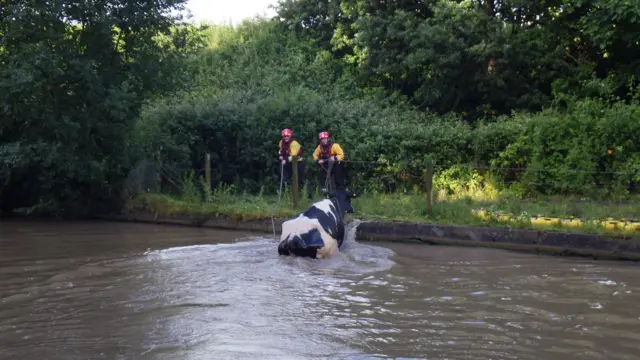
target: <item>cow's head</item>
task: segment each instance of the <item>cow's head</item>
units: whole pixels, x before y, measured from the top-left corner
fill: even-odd
[[[337,191],[332,193],[328,195],[328,198],[335,199],[336,203],[337,203],[344,213],[354,213],[354,210],[351,204],[351,199],[356,198],[357,194],[352,192],[346,191],[340,190],[342,191]]]

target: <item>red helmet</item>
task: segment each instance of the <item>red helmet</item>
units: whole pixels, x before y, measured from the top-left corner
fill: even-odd
[[[327,132],[321,132],[319,135],[319,139],[328,139],[329,137],[329,133]]]
[[[281,135],[283,136],[281,137],[290,136],[292,135],[292,130],[291,130],[287,128],[287,129],[282,130]]]

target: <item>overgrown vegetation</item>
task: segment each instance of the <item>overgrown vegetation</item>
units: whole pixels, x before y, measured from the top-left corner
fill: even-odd
[[[351,201],[357,213],[353,217],[364,220],[402,221],[456,225],[486,226],[573,232],[593,233],[616,237],[636,238],[638,231],[617,228],[609,229],[600,225],[591,223],[591,220],[628,219],[632,216],[637,216],[637,205],[632,204],[606,203],[563,198],[559,199],[542,198],[529,202],[520,202],[513,198],[501,196],[487,196],[487,192],[470,190],[462,191],[455,195],[448,195],[444,189],[436,188],[433,216],[428,216],[423,192],[416,190],[404,193],[387,193],[371,192]],[[187,185],[183,196],[171,196],[163,194],[146,194],[132,199],[125,205],[125,213],[149,213],[159,217],[186,216],[205,218],[211,216],[224,216],[239,220],[268,220],[273,215],[279,221],[285,220],[308,207],[312,202],[302,197],[296,207],[292,206],[292,193],[286,188],[281,197],[261,191],[256,194],[250,194],[232,186],[220,185],[204,196],[201,184],[192,178],[185,181]],[[545,225],[535,224],[528,221],[531,216],[540,216],[565,219],[575,217],[584,220],[587,225],[579,227],[571,227],[553,224]],[[478,210],[511,212],[518,217],[517,221],[508,223],[496,218],[483,219],[474,215],[473,210]]]
[[[309,162],[319,131],[328,130],[347,152],[350,187],[368,195],[360,199],[362,211],[379,205],[365,203],[393,196],[400,204],[421,189],[426,161],[436,161],[438,198],[463,198],[472,192],[503,207],[520,206],[503,199],[547,199],[551,196],[575,196],[610,201],[637,198],[640,173],[640,2],[600,0],[506,1],[465,0],[457,1],[282,0],[275,19],[255,19],[235,28],[216,26],[199,28],[185,25],[168,13],[181,7],[184,0],[136,2],[102,0],[90,5],[69,1],[36,5],[10,0],[0,11],[0,106],[3,110],[0,126],[0,201],[4,212],[20,208],[58,213],[88,213],[121,206],[126,194],[125,177],[141,159],[152,159],[170,172],[162,186],[184,194],[185,189],[166,183],[168,177],[177,183],[186,171],[203,169],[204,153],[212,153],[214,185],[232,185],[254,202],[276,192],[280,179],[276,152],[281,128],[290,127],[303,146],[309,179],[315,180],[315,167]],[[422,212],[403,213],[403,206],[389,205],[397,217],[422,218]],[[441,217],[439,221],[470,216],[467,200],[455,200],[467,205],[459,214]],[[626,217],[638,217],[638,210],[621,208]],[[212,197],[215,207],[228,199]]]
[[[37,210],[81,213],[119,204],[122,182],[139,152],[132,140],[133,128],[143,100],[169,93],[184,82],[188,75],[180,69],[185,57],[197,47],[191,25],[181,25],[178,18],[170,15],[171,10],[179,9],[185,0],[131,2],[121,0],[33,2],[3,0],[0,10],[0,204],[3,212],[22,207],[30,207]]]
[[[212,152],[214,168],[214,183],[227,183],[254,192],[266,184],[271,192],[277,187],[279,173],[276,153],[280,129],[290,127],[304,146],[308,170],[317,171],[309,156],[317,144],[316,135],[327,129],[346,150],[350,174],[350,185],[359,189],[382,191],[397,191],[419,186],[428,160],[434,160],[439,170],[455,181],[472,182],[481,178],[502,190],[509,189],[523,196],[570,194],[601,198],[622,197],[638,191],[637,184],[640,179],[639,145],[640,115],[636,94],[616,103],[602,97],[579,97],[573,93],[562,93],[555,97],[555,105],[538,112],[526,112],[527,106],[502,108],[498,113],[513,112],[509,115],[480,116],[477,110],[475,118],[452,112],[441,114],[416,108],[407,96],[401,96],[388,87],[362,87],[363,70],[322,46],[320,41],[285,30],[280,22],[260,20],[246,23],[232,31],[224,27],[210,29],[210,37],[216,39],[216,46],[198,58],[192,66],[199,69],[196,83],[192,89],[151,103],[146,107],[138,124],[149,154],[157,154],[162,161],[179,169],[202,168],[204,153]],[[450,88],[449,82],[428,87],[434,92]],[[495,90],[474,90],[488,95]],[[467,6],[458,11],[476,11]],[[549,88],[546,96],[553,97]]]

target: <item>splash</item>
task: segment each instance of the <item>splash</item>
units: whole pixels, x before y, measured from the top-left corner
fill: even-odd
[[[391,250],[384,247],[359,243],[357,240],[357,230],[359,225],[366,222],[359,219],[354,219],[345,225],[345,236],[343,244],[339,252],[332,258],[324,261],[320,266],[325,269],[331,269],[339,272],[355,274],[362,274],[383,271],[387,271],[396,264],[390,259],[395,253]]]
[[[353,219],[353,220],[345,225],[345,236],[343,244],[343,248],[350,245],[351,244],[356,243],[357,229],[360,224],[364,222],[363,221],[359,219]]]
[[[197,260],[207,263],[207,267],[212,271],[217,267],[226,267],[232,264],[244,264],[251,267],[258,268],[266,267],[262,271],[278,269],[282,271],[290,271],[314,274],[334,275],[341,274],[359,275],[372,272],[387,271],[396,264],[390,259],[395,253],[386,247],[357,243],[357,232],[358,226],[366,221],[354,219],[345,224],[345,236],[343,245],[337,254],[328,259],[314,259],[279,256],[273,247],[274,243],[270,237],[245,237],[236,239],[233,243],[205,244],[186,246],[178,246],[170,248],[146,251],[138,261],[149,262],[159,261],[166,264],[171,263],[176,265]]]

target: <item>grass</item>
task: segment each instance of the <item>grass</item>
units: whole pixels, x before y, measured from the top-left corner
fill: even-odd
[[[636,219],[640,217],[640,206],[631,202],[625,203],[594,201],[570,198],[540,198],[524,201],[512,196],[485,188],[485,189],[448,194],[443,191],[434,191],[433,217],[427,215],[425,194],[418,191],[390,194],[375,193],[363,194],[351,202],[356,212],[351,216],[365,220],[377,220],[458,225],[485,226],[590,233],[596,233],[613,237],[640,237],[640,231],[613,229],[609,229],[590,223],[580,227],[570,227],[554,224],[541,225],[533,224],[522,218],[518,221],[509,223],[490,218],[485,220],[473,215],[473,211],[482,208],[489,211],[501,211],[519,215],[524,213],[528,216],[541,216],[565,218],[574,217],[584,220],[591,220],[611,218],[618,219],[628,218]],[[161,194],[144,194],[130,200],[125,209],[129,212],[148,212],[163,216],[187,215],[200,216],[224,215],[240,220],[259,220],[270,219],[272,212],[277,219],[284,219],[304,210],[314,201],[320,200],[321,196],[317,193],[312,201],[302,197],[296,207],[292,207],[292,196],[286,188],[278,206],[278,196],[261,194],[253,195],[238,192],[232,187],[218,188],[206,194],[198,193],[195,188],[186,190],[179,198]]]

